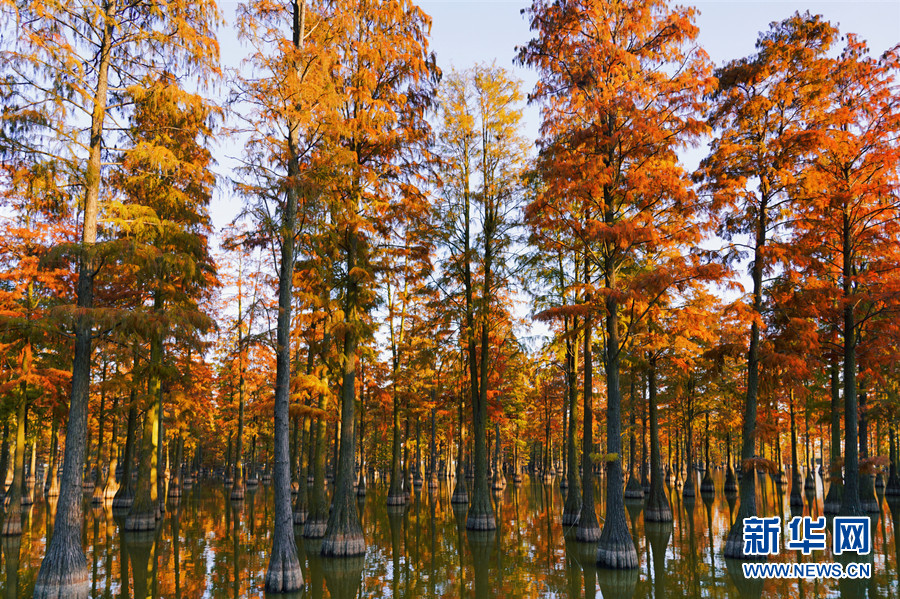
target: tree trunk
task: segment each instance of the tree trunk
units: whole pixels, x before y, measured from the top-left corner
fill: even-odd
[[[715,491],[712,471],[712,467],[710,457],[710,441],[709,418],[708,410],[705,415],[705,453],[704,457],[705,463],[705,469],[704,476],[700,485],[700,491],[702,495],[713,496]]]
[[[756,224],[754,260],[752,266],[753,296],[753,320],[751,325],[747,364],[747,383],[744,407],[742,435],[741,470],[744,475],[739,477],[740,505],[735,521],[730,530],[725,544],[724,555],[729,558],[744,559],[748,558],[744,552],[743,531],[744,519],[757,516],[756,501],[756,470],[746,462],[755,458],[756,450],[756,430],[759,378],[759,324],[757,318],[762,318],[762,293],[764,257],[763,252],[766,241],[767,224],[766,220],[767,198],[763,193]]]
[[[489,336],[487,322],[482,324],[481,345],[481,365],[473,398],[474,477],[470,506],[467,515],[466,528],[471,531],[486,531],[496,529],[496,523],[491,500],[488,477],[488,461],[486,441],[487,433],[486,427],[487,421],[487,379],[489,354],[488,349]]]
[[[243,442],[245,419],[245,387],[243,353],[244,355],[243,338],[242,297],[239,291],[238,296],[238,342],[237,346],[239,366],[238,375],[238,425],[233,458],[233,484],[230,496],[232,501],[242,501],[245,496],[245,474],[243,466]],[[279,291],[282,283],[279,278]],[[282,261],[284,258],[282,249]],[[279,292],[279,301],[281,294]]]
[[[456,472],[456,479],[453,493],[451,499],[451,504],[468,504],[468,497],[465,466],[466,460],[465,448],[466,444],[464,406],[465,397],[463,393],[460,393],[458,408],[458,427],[459,433],[457,447]]]
[[[347,272],[349,273],[345,298],[345,321],[347,325],[344,335],[341,365],[341,433],[336,478],[331,510],[321,552],[323,556],[343,557],[364,555],[366,547],[354,493],[356,445],[355,423],[357,348],[359,337],[361,279],[352,273],[363,264],[361,254],[366,250],[361,246],[365,243],[359,232],[351,228],[347,233]]]
[[[880,510],[874,486],[874,476],[871,472],[871,465],[869,465],[864,472],[862,470],[859,475],[859,487],[860,503],[863,510],[870,513],[878,513]],[[859,392],[859,429],[860,459],[864,460],[868,460],[869,456],[868,445],[868,417],[867,394],[865,390]]]
[[[24,485],[25,445],[27,409],[26,385],[21,383],[21,395],[16,406],[16,430],[15,449],[13,454],[14,474],[7,498],[2,529],[0,536],[17,536],[22,534],[22,493]]]
[[[300,462],[298,476],[298,491],[293,510],[293,521],[295,526],[304,524],[308,515],[308,477],[311,466],[311,462],[308,458],[304,460],[304,454],[309,455],[304,449],[309,445],[313,444],[311,432],[311,418],[307,417],[303,417],[302,422],[302,431],[298,459]]]
[[[400,401],[395,386],[392,384],[392,452],[390,484],[386,502],[388,506],[397,505],[404,505],[407,499],[403,487],[403,481],[401,469],[401,439],[400,416]],[[394,372],[396,375],[398,369],[396,366]]]
[[[431,421],[430,456],[430,460],[429,489],[433,490],[438,488],[438,469],[436,447],[436,408],[432,406],[431,413]],[[432,402],[436,402],[436,395],[437,389],[432,389]]]
[[[159,411],[162,391],[158,374],[158,366],[161,362],[161,341],[157,338],[152,342],[151,355],[151,373],[148,389],[151,402],[144,418],[138,476],[134,499],[124,525],[125,531],[142,531],[155,529],[159,513],[159,504],[157,478],[159,476],[157,447],[159,440]]]
[[[687,499],[695,497],[695,481],[694,466],[693,443],[693,380],[689,380],[689,409],[685,424],[684,444],[685,472],[684,486],[682,492],[683,497]]]
[[[796,426],[795,420],[794,397],[793,389],[789,394],[789,406],[791,434],[791,456],[792,464],[790,496],[790,506],[795,507],[802,508],[804,504],[801,489],[802,484],[799,467]]]
[[[58,467],[59,439],[59,424],[57,418],[52,418],[51,443],[48,467],[45,479],[45,492],[48,497],[57,497],[59,494]],[[0,472],[5,473],[5,460],[0,459]],[[4,438],[6,437],[7,425],[5,422],[4,427]],[[9,452],[5,447],[3,452]]]
[[[828,467],[828,493],[825,497],[824,513],[829,514],[837,514],[841,507],[841,498],[844,488],[844,481],[841,475],[841,411],[840,368],[836,357],[831,359],[830,377],[831,381],[831,424],[830,463]]]
[[[131,531],[153,530],[160,515],[158,489],[159,465],[158,445],[160,441],[160,413],[162,405],[162,388],[160,375],[163,359],[163,334],[156,334],[151,340],[148,389],[150,404],[144,418],[142,441],[137,485],[134,501],[125,522],[124,530]],[[163,310],[163,299],[157,291],[154,301],[154,311],[159,312]]]
[[[311,467],[313,471],[313,480],[312,491],[309,495],[309,506],[308,513],[304,526],[303,536],[307,538],[320,538],[324,536],[328,517],[328,506],[325,492],[326,442],[326,424],[325,419],[318,417],[312,432],[314,438],[312,445],[314,452],[314,458]],[[324,396],[320,396],[318,408],[324,409],[326,405]]]
[[[638,567],[638,556],[628,528],[624,505],[621,430],[621,392],[619,383],[620,359],[619,324],[618,304],[614,296],[606,296],[606,352],[607,396],[607,453],[606,470],[607,474],[606,487],[607,491],[606,516],[599,542],[597,558],[597,565],[614,569],[633,569]],[[607,289],[615,289],[615,271],[606,264]]]
[[[109,453],[107,461],[107,472],[106,479],[100,490],[100,502],[113,499],[117,491],[118,487],[115,477],[115,472],[118,467],[118,426],[119,416],[118,411],[119,397],[115,396],[113,408],[112,434],[109,446]],[[95,499],[98,494],[95,490]]]
[[[650,480],[650,489],[648,494],[647,503],[644,514],[645,521],[652,522],[671,522],[673,518],[672,510],[664,489],[664,482],[661,464],[657,397],[656,370],[657,358],[655,354],[650,357],[648,376],[649,398],[650,444],[650,459],[651,463]]]
[[[630,392],[629,429],[629,478],[624,493],[624,497],[630,499],[643,499],[643,489],[636,475],[636,467],[637,441],[635,433],[636,431],[636,403],[634,373],[632,372],[630,384]]]
[[[582,504],[582,496],[581,483],[578,471],[576,437],[578,396],[577,373],[577,358],[578,351],[577,338],[573,339],[570,333],[569,315],[564,321],[566,336],[566,378],[568,409],[567,446],[567,492],[562,517],[562,526],[570,527],[576,524],[579,520]],[[577,329],[577,320],[573,317],[571,328]]]
[[[132,468],[134,460],[134,450],[137,422],[136,389],[132,388],[130,395],[130,404],[127,422],[126,442],[125,444],[123,470],[121,479],[113,500],[113,509],[128,509],[132,506],[134,498],[134,488],[132,480]]]
[[[583,339],[584,343],[583,358],[584,365],[583,380],[583,426],[582,449],[582,505],[575,537],[578,542],[597,542],[600,537],[600,529],[596,514],[594,500],[593,463],[593,408],[592,404],[593,394],[592,336],[593,330],[593,319],[588,313],[585,317]],[[589,270],[588,262],[586,257],[584,267],[584,279],[586,284],[590,284]]]
[[[805,426],[805,446],[807,462],[807,470],[804,485],[804,489],[806,493],[815,493],[814,462],[813,452],[811,450],[809,428],[809,405],[804,406]]]
[[[304,581],[294,538],[290,464],[289,437],[290,367],[291,362],[290,343],[293,275],[294,269],[294,242],[299,191],[296,183],[299,178],[299,123],[289,119],[288,126],[288,178],[293,184],[288,186],[281,226],[281,259],[279,271],[279,293],[276,340],[276,363],[274,413],[274,518],[272,541],[265,581],[265,591],[272,593],[296,592],[302,588]],[[295,49],[301,46],[305,32],[305,1],[295,0],[293,7],[293,37]]]
[[[175,440],[176,447],[175,452],[175,457],[174,461],[170,461],[173,472],[167,493],[167,497],[174,498],[180,498],[182,494],[182,468],[184,440],[180,433]]]
[[[849,215],[845,212],[843,216],[842,239],[842,258],[843,344],[844,417],[845,421],[844,474],[844,484],[839,512],[841,516],[860,516],[864,515],[860,499],[859,476],[858,429],[857,364],[857,336],[852,284],[853,276],[852,252],[850,234]]]
[[[649,466],[648,459],[647,436],[648,415],[647,410],[647,382],[645,377],[642,382],[641,420],[641,484],[645,494],[649,492]]]

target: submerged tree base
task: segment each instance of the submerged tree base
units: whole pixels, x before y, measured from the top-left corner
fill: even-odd
[[[292,513],[293,513],[293,523],[295,526],[304,525],[307,519],[308,514],[308,510],[304,509],[294,509]]]
[[[33,594],[33,599],[86,599],[90,592],[90,575],[84,555],[78,546],[76,550],[49,551],[42,563],[38,575]]]
[[[842,482],[832,482],[824,500],[823,512],[828,515],[834,515],[838,513],[841,506],[843,490],[842,487]]]
[[[493,513],[474,513],[470,509],[466,521],[466,529],[470,531],[492,531],[497,528],[495,518]]]
[[[267,593],[289,593],[298,591],[303,588],[304,582],[301,567],[296,553],[280,552],[271,556],[265,579],[265,589]]]
[[[360,531],[344,533],[333,533],[326,536],[322,542],[321,553],[322,557],[354,557],[366,555],[366,545],[363,533]]]
[[[386,499],[386,506],[399,506],[406,505],[408,498],[407,494],[402,492],[399,494],[388,495]]]
[[[600,567],[619,570],[634,569],[638,568],[638,557],[632,540],[626,541],[601,541],[598,546],[596,560],[596,564]]]
[[[319,539],[325,536],[327,525],[327,517],[321,516],[308,516],[304,524],[303,536],[306,538],[310,538]]]
[[[154,511],[146,512],[133,514],[129,514],[126,518],[124,526],[124,530],[129,532],[146,531],[154,530],[156,527],[158,519],[158,514]]]
[[[624,492],[624,499],[643,499],[644,495],[644,490],[637,478],[633,476],[630,476]]]

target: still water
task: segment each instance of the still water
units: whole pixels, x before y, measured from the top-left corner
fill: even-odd
[[[464,513],[450,504],[451,483],[444,481],[438,490],[419,489],[405,509],[385,508],[385,485],[370,485],[368,497],[358,503],[369,549],[364,559],[320,559],[319,542],[296,537],[307,587],[301,597],[349,599],[355,597],[625,597],[897,597],[900,591],[895,530],[900,503],[880,497],[881,512],[872,518],[871,580],[742,581],[740,564],[721,557],[724,538],[736,512],[736,503],[723,497],[720,473],[715,500],[683,501],[679,490],[670,491],[676,521],[670,524],[643,523],[642,502],[628,506],[628,516],[641,562],[640,569],[626,574],[594,568],[595,547],[571,541],[559,522],[564,500],[556,479],[549,484],[529,480],[495,495],[498,529],[491,533],[466,533]],[[273,514],[271,486],[262,485],[241,504],[231,502],[221,482],[208,481],[195,484],[177,503],[169,502],[166,515],[155,533],[122,533],[121,520],[108,509],[85,504],[84,546],[90,564],[93,598],[229,598],[262,596]],[[52,524],[52,504],[41,497],[24,511],[23,537],[1,539],[0,597],[31,597],[34,581]],[[766,477],[760,476],[759,515],[791,517],[786,487],[779,489]],[[810,557],[783,549],[774,561],[833,562],[830,551],[814,551]],[[807,497],[804,515],[822,514],[823,483],[819,478],[816,498]]]

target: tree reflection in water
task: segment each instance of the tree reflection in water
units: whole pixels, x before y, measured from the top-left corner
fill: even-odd
[[[897,556],[900,542],[894,532],[900,513],[900,499],[879,495],[883,510],[873,518],[873,579],[848,581],[746,580],[739,562],[724,561],[721,553],[724,537],[735,517],[739,500],[722,494],[724,470],[715,472],[716,496],[684,501],[677,486],[667,488],[675,520],[669,524],[644,523],[644,504],[639,501],[626,505],[628,522],[641,564],[632,572],[612,572],[596,568],[596,545],[575,542],[574,528],[564,529],[560,523],[564,501],[558,477],[548,484],[526,477],[521,486],[511,484],[493,496],[497,529],[486,534],[465,531],[466,505],[451,504],[452,482],[440,481],[438,488],[421,487],[406,506],[387,509],[384,484],[370,482],[365,499],[357,503],[369,547],[365,557],[353,560],[320,558],[320,542],[302,537],[303,527],[294,528],[307,586],[298,598],[389,597],[396,599],[451,597],[634,597],[639,598],[730,597],[892,597],[900,592]],[[98,598],[231,599],[260,596],[266,568],[273,515],[271,486],[263,484],[241,502],[231,502],[221,482],[198,481],[185,490],[179,501],[171,500],[157,530],[140,534],[122,534],[122,515],[106,507],[92,509],[86,497],[83,541],[89,561],[92,595]],[[23,536],[1,539],[0,598],[30,598],[36,571],[51,533],[53,504],[38,490],[33,507],[23,507]],[[789,496],[766,474],[759,475],[760,513],[790,518]],[[782,548],[772,561],[834,561],[829,550],[806,556]],[[803,515],[822,514],[823,489],[817,485],[816,495],[805,502]],[[602,485],[597,484],[597,513],[603,517]]]

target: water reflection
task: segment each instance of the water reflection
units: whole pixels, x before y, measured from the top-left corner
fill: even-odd
[[[550,483],[526,479],[520,485],[512,484],[494,495],[497,531],[476,533],[465,531],[466,507],[450,503],[453,484],[442,479],[435,488],[424,484],[406,506],[385,508],[385,487],[371,482],[366,496],[357,502],[369,547],[365,558],[323,560],[319,555],[321,541],[302,538],[302,526],[294,529],[308,587],[297,598],[386,597],[408,599],[423,597],[632,597],[656,599],[690,597],[897,597],[900,583],[897,563],[900,541],[894,532],[900,513],[900,498],[878,494],[882,513],[872,514],[873,550],[870,580],[746,580],[740,563],[722,559],[724,538],[737,512],[737,496],[722,494],[724,473],[716,471],[716,496],[705,494],[685,499],[677,485],[668,489],[675,522],[644,524],[642,501],[626,503],[628,521],[642,567],[632,572],[613,572],[595,567],[597,546],[574,541],[574,529],[560,525],[564,498],[556,478]],[[232,502],[223,484],[211,481],[200,481],[186,488],[180,500],[170,499],[164,519],[155,532],[122,533],[123,514],[86,502],[83,541],[88,556],[93,598],[235,599],[260,595],[266,571],[273,515],[271,486],[265,484],[247,492],[244,500]],[[0,538],[0,598],[29,597],[52,524],[55,503],[37,491],[34,506],[22,506],[23,536]],[[769,475],[759,475],[759,510],[762,515],[821,515],[824,490],[818,476],[815,493],[804,494],[804,507],[791,508],[786,486],[776,485]],[[833,561],[828,551],[807,555],[783,550],[777,561]],[[597,483],[598,515],[602,516],[601,480]]]

